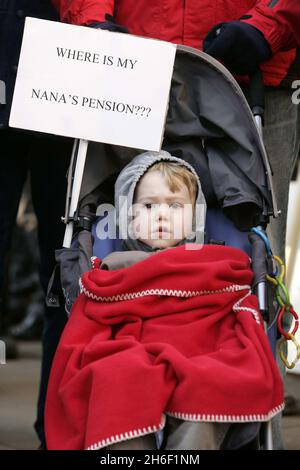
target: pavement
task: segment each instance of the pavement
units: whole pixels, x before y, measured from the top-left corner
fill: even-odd
[[[288,450],[300,450],[300,368],[298,362],[297,373],[287,373],[285,381],[285,397],[286,405],[285,414],[282,421],[283,434],[285,447]],[[290,412],[292,414],[287,414]]]
[[[38,392],[40,368],[41,350],[41,346],[39,342],[19,342],[20,358],[16,360],[10,360],[4,365],[0,365],[0,450],[34,450],[38,448],[39,444],[33,428],[36,412],[36,405]],[[300,450],[300,374],[288,374],[286,381],[286,396],[294,398],[289,400],[289,405],[287,410],[298,413],[283,417],[282,423],[285,446],[286,450]]]
[[[6,365],[0,365],[0,450],[14,449],[23,450],[38,449],[39,443],[33,428],[36,412],[36,407],[39,383],[39,379],[41,358],[41,346],[40,342],[19,342],[19,348],[20,358],[15,360],[7,360]]]

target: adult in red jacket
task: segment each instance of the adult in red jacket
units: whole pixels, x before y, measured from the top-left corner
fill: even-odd
[[[264,82],[267,87],[265,95],[265,113],[264,140],[274,174],[273,184],[282,215],[279,219],[271,222],[271,240],[274,252],[284,259],[286,219],[290,179],[299,149],[300,123],[298,117],[298,109],[291,99],[291,89],[286,80],[290,69],[296,57],[296,49],[291,49],[295,44],[294,37],[299,35],[294,15],[299,14],[298,0],[197,0],[164,0],[64,0],[52,0],[60,13],[61,20],[67,22],[79,25],[93,26],[113,30],[120,30],[118,25],[126,27],[131,34],[160,39],[175,43],[188,45],[205,51],[223,62],[233,73],[245,75],[251,73],[260,66],[263,72]],[[247,77],[238,77],[247,97]],[[280,428],[278,428],[276,447],[281,448]]]
[[[242,0],[238,2],[234,0],[206,0],[185,2],[184,0],[167,0],[163,2],[159,0],[103,0],[52,0],[59,10],[62,21],[79,25],[87,25],[97,22],[105,22],[107,14],[112,16],[116,23],[127,27],[131,34],[155,38],[202,49],[204,39],[208,32],[217,24],[241,19],[241,22],[248,24],[256,28],[261,32],[268,43],[272,53],[272,58],[262,65],[266,85],[275,86],[279,85],[285,77],[290,66],[295,58],[296,51],[278,52],[285,49],[288,27],[284,21],[277,19],[275,10],[268,6],[271,0]],[[290,0],[277,0],[277,4],[285,3],[292,4],[298,2]],[[247,49],[242,52],[247,54]]]

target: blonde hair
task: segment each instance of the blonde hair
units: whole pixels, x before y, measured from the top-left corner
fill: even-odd
[[[181,188],[182,183],[184,183],[188,190],[190,196],[193,201],[195,201],[197,196],[198,188],[198,182],[196,176],[186,167],[178,163],[165,161],[161,161],[152,165],[147,171],[147,173],[157,171],[161,172],[167,183],[169,187],[172,192],[179,191]]]

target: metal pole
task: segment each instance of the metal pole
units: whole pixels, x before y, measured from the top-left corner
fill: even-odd
[[[272,423],[270,419],[265,425],[266,427],[265,434],[266,446],[266,450],[274,450],[273,447],[273,440],[272,427]]]
[[[267,289],[266,282],[260,282],[257,287],[257,293],[260,311],[263,312],[267,309]],[[265,423],[264,437],[265,447],[266,450],[273,450],[273,440],[272,423],[270,419],[269,421]],[[263,123],[261,115],[257,114],[254,117],[259,132],[262,138],[263,136]],[[265,332],[267,335],[267,324],[265,320],[264,325]],[[262,227],[258,227],[259,229],[263,229]]]
[[[262,117],[259,115],[255,115],[254,118],[259,132],[262,138],[262,127],[263,129],[262,122]]]
[[[79,144],[77,157],[75,170],[72,191],[71,198],[69,210],[69,216],[72,220],[76,211],[79,199],[85,163],[88,145],[88,141],[86,140],[80,139]],[[73,233],[73,220],[67,222],[63,244],[63,247],[68,248],[71,246],[72,239]]]

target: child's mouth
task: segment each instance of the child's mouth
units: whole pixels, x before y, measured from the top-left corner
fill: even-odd
[[[160,233],[166,233],[170,231],[165,227],[159,227],[157,231]]]
[[[168,228],[164,227],[158,227],[154,232],[154,236],[160,238],[158,239],[165,238],[163,239],[171,237],[170,236],[170,232]]]

